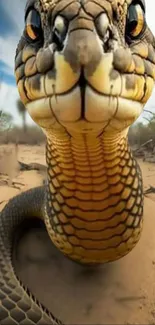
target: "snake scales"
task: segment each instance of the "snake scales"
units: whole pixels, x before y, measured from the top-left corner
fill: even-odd
[[[72,259],[81,263],[96,264],[115,260],[127,254],[136,244],[140,237],[143,221],[143,200],[141,172],[129,148],[127,137],[129,126],[137,119],[150,96],[154,85],[155,73],[155,40],[147,25],[145,17],[145,0],[29,0],[26,5],[25,16],[25,29],[18,45],[15,61],[15,72],[18,88],[21,98],[33,120],[41,127],[47,138],[47,146],[46,155],[48,170],[48,179],[46,189],[42,187],[30,190],[10,200],[0,215],[0,324],[58,324],[59,321],[40,304],[24,286],[16,276],[12,262],[12,249],[15,230],[25,218],[35,217],[43,219],[52,241],[60,251]]]

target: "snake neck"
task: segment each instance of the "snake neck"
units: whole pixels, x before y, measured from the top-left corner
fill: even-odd
[[[80,246],[88,248],[88,240],[93,238],[101,241],[94,245],[95,248],[102,244],[102,239],[110,237],[117,236],[119,241],[119,234],[123,234],[125,239],[130,237],[134,229],[139,229],[141,223],[142,209],[142,186],[141,173],[134,158],[130,150],[127,139],[127,132],[116,134],[109,136],[105,134],[99,135],[85,135],[69,134],[64,132],[63,134],[52,134],[47,139],[47,153],[46,153],[48,169],[48,187],[46,211],[46,225],[52,239],[59,248],[66,253],[70,246]],[[72,255],[77,256],[74,249]],[[62,241],[66,243],[62,246]]]
[[[75,209],[81,208],[87,215],[87,210],[95,211],[107,208],[106,204],[112,206],[116,204],[119,198],[121,207],[128,203],[126,199],[132,194],[130,193],[139,190],[139,195],[141,192],[141,176],[138,168],[138,173],[137,171],[137,164],[131,152],[127,139],[126,133],[121,133],[117,135],[110,136],[106,135],[96,136],[89,136],[84,134],[80,136],[74,134],[70,137],[67,133],[63,133],[60,137],[52,135],[52,137],[47,139],[47,152],[46,152],[48,171],[48,181],[49,191],[48,196],[49,198],[48,202],[52,202],[52,207],[56,214],[61,210],[63,211],[63,202],[65,201],[68,207],[67,215],[73,214],[72,208]]]

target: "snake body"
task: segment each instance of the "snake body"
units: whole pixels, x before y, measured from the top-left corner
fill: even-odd
[[[20,96],[33,120],[41,127],[47,138],[46,156],[47,164],[47,184],[45,188],[40,187],[26,192],[10,200],[0,215],[0,324],[59,324],[58,320],[39,303],[20,281],[15,273],[12,263],[12,250],[15,230],[26,218],[35,217],[42,219],[46,226],[49,236],[56,247],[64,254],[76,262],[90,265],[113,261],[129,253],[140,239],[143,222],[143,195],[141,171],[131,152],[127,138],[129,126],[137,119],[150,96],[154,85],[155,73],[155,40],[145,20],[145,1],[119,0],[80,0],[29,0],[26,5],[25,16],[25,29],[18,45],[15,61],[15,75]]]

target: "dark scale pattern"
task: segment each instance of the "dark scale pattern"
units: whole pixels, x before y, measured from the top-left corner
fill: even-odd
[[[31,293],[21,285],[16,276],[14,270],[12,263],[12,247],[13,237],[15,230],[21,223],[24,219],[30,216],[39,216],[43,215],[44,197],[45,188],[41,187],[25,192],[10,200],[0,215],[0,227],[1,231],[0,242],[0,325],[44,325],[51,324],[55,325],[60,323],[33,297]]]
[[[142,182],[141,171],[133,157],[130,149],[125,138],[119,135],[109,139],[102,136],[93,142],[86,137],[81,138],[78,143],[74,138],[70,137],[66,134],[63,145],[57,140],[55,145],[54,140],[47,145],[47,158],[49,183],[47,199],[46,214],[45,220],[48,232],[56,246],[65,254],[71,258],[84,263],[101,263],[117,259],[126,254],[135,246],[140,237],[142,226],[143,205]],[[68,163],[68,155],[70,155],[69,164]]]

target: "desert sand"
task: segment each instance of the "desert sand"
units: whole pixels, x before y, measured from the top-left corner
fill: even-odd
[[[34,228],[26,232],[21,239],[16,251],[15,258],[16,271],[21,279],[44,305],[57,317],[67,324],[155,324],[155,194],[150,194],[145,197],[144,208],[144,226],[142,236],[139,242],[132,252],[125,257],[116,262],[110,263],[99,267],[91,268],[83,267],[70,261],[60,254],[52,244],[45,229],[41,227]],[[19,171],[16,153],[13,146],[0,146],[0,209],[2,209],[9,199],[17,194],[30,188],[42,184],[46,176],[45,171],[40,172],[35,170],[27,171]],[[45,149],[43,145],[39,146],[32,146],[20,145],[18,152],[18,159],[26,163],[30,163],[35,162],[45,164]],[[139,161],[142,170],[144,183],[144,189],[149,187],[149,185],[155,186],[155,164],[147,163]]]

